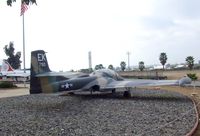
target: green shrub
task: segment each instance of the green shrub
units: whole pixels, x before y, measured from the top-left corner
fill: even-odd
[[[10,81],[1,81],[0,84],[0,88],[12,88],[17,86],[12,82]]]
[[[194,81],[198,79],[197,75],[194,73],[190,73],[186,75],[190,78],[192,78],[190,79]]]

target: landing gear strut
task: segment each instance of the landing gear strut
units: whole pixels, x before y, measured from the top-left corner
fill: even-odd
[[[116,93],[116,89],[113,89],[111,90],[113,95]]]
[[[91,95],[94,93],[92,92],[99,91],[100,90],[100,86],[99,85],[96,85],[92,86],[89,90]]]

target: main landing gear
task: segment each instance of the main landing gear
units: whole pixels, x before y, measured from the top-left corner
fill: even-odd
[[[131,88],[126,88],[125,87],[126,91],[125,90],[123,96],[127,98],[130,98],[131,96]]]
[[[113,89],[111,90],[113,95],[117,94],[116,93],[116,89]]]

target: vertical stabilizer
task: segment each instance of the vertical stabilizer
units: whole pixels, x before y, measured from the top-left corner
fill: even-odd
[[[42,50],[35,50],[37,51],[32,51],[31,54],[31,72],[30,89],[30,94],[39,93],[43,92],[42,91],[40,78],[36,76],[39,74],[50,72],[51,72],[49,68],[48,62],[46,56],[45,52]]]
[[[31,70],[33,73],[34,74],[39,74],[47,72],[51,72],[50,71],[48,63],[45,52],[42,50],[35,50],[37,51],[32,51],[31,54]]]
[[[5,72],[5,73],[9,72],[13,72],[14,70],[10,64],[5,60],[4,61],[3,59],[2,64],[1,72]]]

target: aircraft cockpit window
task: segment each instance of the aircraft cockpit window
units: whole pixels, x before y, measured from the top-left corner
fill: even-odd
[[[107,72],[102,72],[102,76],[107,77],[113,78],[113,75],[111,73]]]
[[[107,77],[112,78],[116,80],[122,80],[122,77],[118,75],[119,74],[114,71],[106,69],[100,69],[102,70],[98,70],[92,73],[92,75],[100,75],[104,77]]]

